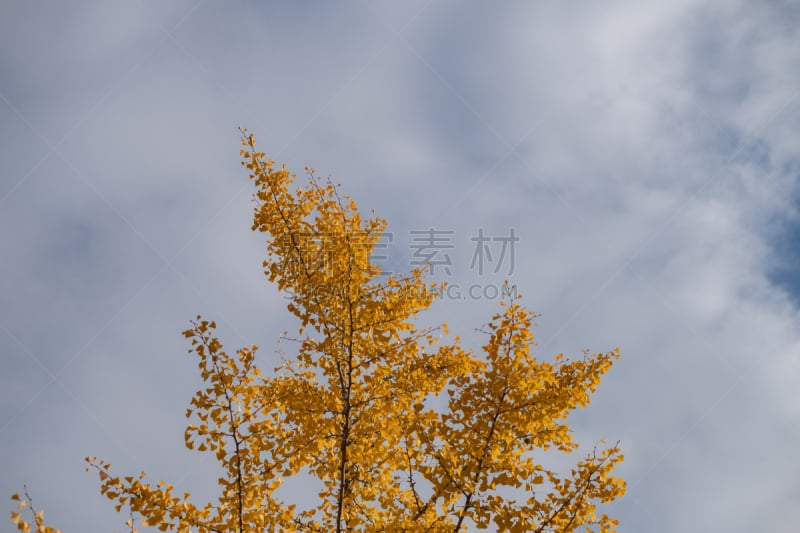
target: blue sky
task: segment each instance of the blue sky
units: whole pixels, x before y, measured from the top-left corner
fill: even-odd
[[[250,233],[251,187],[239,163],[237,125],[252,130],[264,152],[299,172],[308,164],[334,180],[364,208],[387,218],[394,240],[387,252],[393,267],[409,268],[411,230],[452,230],[451,273],[435,277],[461,287],[495,287],[509,276],[529,308],[542,314],[536,331],[541,357],[621,348],[623,357],[603,382],[592,406],[574,417],[576,437],[589,447],[601,438],[620,441],[627,457],[619,471],[630,483],[627,497],[607,509],[621,520],[619,532],[791,531],[800,518],[800,394],[800,325],[796,242],[800,123],[800,10],[794,2],[717,1],[463,4],[454,2],[216,3],[188,2],[5,3],[0,18],[0,282],[3,298],[0,308],[0,493],[11,495],[26,483],[52,523],[70,532],[120,531],[124,521],[98,493],[96,477],[83,472],[85,455],[104,457],[119,473],[147,472],[201,498],[213,497],[216,474],[208,458],[183,450],[184,409],[199,383],[181,331],[197,313],[216,320],[228,346],[258,344],[263,368],[271,367],[279,334],[295,327],[281,296],[262,276],[263,236]],[[438,301],[426,320],[445,320],[474,347],[483,340],[476,331],[499,307],[490,297]],[[470,270],[475,235],[506,236],[512,227],[518,237],[513,273]]]

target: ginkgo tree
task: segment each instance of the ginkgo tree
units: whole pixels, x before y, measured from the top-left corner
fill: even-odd
[[[177,494],[171,484],[148,482],[145,476],[116,476],[105,461],[88,457],[89,467],[99,472],[102,493],[131,515],[128,527],[154,526],[163,531],[195,532],[454,532],[490,528],[499,532],[614,531],[617,521],[597,511],[597,506],[623,496],[626,484],[611,472],[623,458],[617,446],[592,451],[577,461],[569,473],[541,465],[548,449],[568,453],[578,450],[566,418],[572,410],[587,406],[602,376],[609,370],[619,351],[588,353],[573,361],[560,355],[545,361],[533,356],[532,314],[519,305],[518,296],[509,297],[484,329],[488,338],[479,353],[461,346],[458,337],[446,344],[447,326],[417,327],[415,315],[431,306],[440,286],[426,282],[424,266],[403,275],[384,276],[370,257],[387,224],[381,217],[362,218],[354,201],[308,169],[308,184],[294,187],[295,176],[257,151],[254,137],[242,129],[243,162],[256,186],[253,230],[267,233],[268,258],[263,264],[267,278],[288,295],[288,310],[299,319],[296,354],[266,376],[256,362],[256,345],[228,352],[215,333],[215,322],[198,316],[185,331],[205,385],[191,400],[185,437],[186,447],[213,454],[222,467],[218,501],[199,506],[185,493]],[[280,490],[284,479],[299,475],[319,480],[317,497],[307,506],[289,500],[290,492]],[[44,525],[41,511],[26,519],[23,512],[32,506],[26,492],[12,518],[20,530],[57,531]]]

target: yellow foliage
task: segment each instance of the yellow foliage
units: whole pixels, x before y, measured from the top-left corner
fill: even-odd
[[[17,511],[10,513],[10,518],[20,532],[27,533],[31,532],[31,524],[36,526],[35,533],[61,533],[61,531],[44,525],[44,511],[35,511],[31,498],[26,489],[24,498],[17,493],[11,496],[12,501],[17,501]],[[32,517],[33,523],[24,519],[21,511],[28,510]]]
[[[332,183],[319,181],[310,169],[308,184],[292,189],[295,176],[256,150],[254,138],[243,130],[243,162],[256,186],[253,230],[269,234],[264,270],[269,280],[292,297],[287,309],[300,320],[297,355],[264,377],[255,362],[256,345],[228,353],[215,335],[216,324],[199,316],[185,332],[206,385],[191,399],[185,436],[187,448],[211,452],[222,466],[219,502],[198,507],[189,501],[189,494],[173,495],[173,485],[145,483],[145,475],[113,478],[105,461],[86,458],[100,476],[102,493],[142,521],[163,531],[234,532],[290,531],[305,532],[459,532],[470,524],[503,532],[548,531],[613,531],[617,521],[596,512],[596,506],[624,495],[625,482],[610,474],[623,457],[617,447],[593,452],[579,461],[569,475],[563,476],[537,463],[537,450],[554,448],[568,454],[576,450],[566,418],[570,411],[587,405],[603,374],[608,371],[619,352],[587,354],[575,362],[557,355],[552,362],[536,359],[531,351],[533,318],[513,297],[490,321],[481,355],[461,347],[457,342],[440,346],[435,330],[416,327],[414,317],[431,305],[435,293],[422,268],[384,278],[369,256],[387,225],[382,218],[361,219],[354,201],[340,194]],[[284,479],[303,472],[321,480],[317,503],[305,509],[284,501],[278,493]],[[23,532],[29,527],[16,512],[11,517]],[[432,405],[435,397],[445,399],[447,407]],[[126,523],[135,532],[133,518]]]

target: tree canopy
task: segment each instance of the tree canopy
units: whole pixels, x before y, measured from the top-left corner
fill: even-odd
[[[229,532],[460,532],[472,527],[507,532],[613,531],[617,521],[597,511],[598,506],[624,495],[625,482],[611,474],[623,457],[617,445],[592,451],[576,461],[570,473],[559,472],[542,464],[542,450],[576,451],[567,414],[590,403],[590,397],[619,354],[586,352],[575,361],[558,355],[547,361],[533,356],[533,314],[522,307],[517,295],[509,297],[484,329],[488,337],[479,353],[461,346],[458,336],[448,343],[448,326],[418,327],[414,318],[433,304],[438,285],[426,282],[426,267],[386,276],[370,257],[387,225],[380,217],[362,218],[355,202],[330,182],[318,179],[310,168],[307,184],[295,187],[296,176],[257,151],[254,137],[242,129],[242,160],[256,186],[253,230],[268,234],[264,274],[289,297],[288,310],[299,319],[296,354],[273,371],[265,374],[256,362],[256,345],[227,351],[215,333],[216,323],[199,316],[185,332],[205,386],[194,395],[187,412],[186,447],[212,454],[222,467],[217,502],[194,504],[189,493],[176,493],[172,484],[148,482],[146,476],[116,476],[104,460],[86,458],[99,475],[101,493],[132,514],[127,526],[134,532],[139,524],[166,531]],[[314,503],[306,508],[281,489],[284,479],[299,475],[318,480]],[[12,517],[21,531],[54,532],[34,510],[29,520],[21,514],[31,502],[26,493]]]

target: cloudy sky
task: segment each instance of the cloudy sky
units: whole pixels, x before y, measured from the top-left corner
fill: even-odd
[[[216,474],[210,458],[183,450],[184,409],[200,381],[180,333],[197,313],[216,320],[229,347],[258,343],[263,368],[272,367],[279,334],[295,327],[282,297],[261,273],[263,236],[250,233],[252,187],[239,164],[237,125],[254,132],[263,151],[299,172],[308,164],[389,221],[386,265],[399,272],[413,265],[421,232],[434,230],[443,240],[434,277],[461,289],[433,306],[427,320],[444,320],[473,347],[482,343],[478,328],[499,308],[494,289],[507,277],[541,316],[537,330],[540,357],[621,348],[623,357],[605,378],[592,406],[573,417],[577,439],[590,447],[600,439],[620,441],[627,458],[619,470],[629,483],[628,496],[606,510],[621,520],[620,532],[795,531],[800,517],[800,312],[800,213],[797,208],[800,153],[800,4],[788,1],[554,2],[465,3],[441,0],[418,2],[188,2],[4,2],[0,12],[0,355],[0,494],[4,498],[26,484],[51,523],[71,533],[121,531],[123,520],[98,493],[97,478],[84,472],[84,455],[102,456],[120,473],[148,472],[202,498],[213,497]],[[489,241],[493,261],[480,272],[473,260],[476,236],[507,238],[512,230],[519,240],[500,265],[500,240]]]

